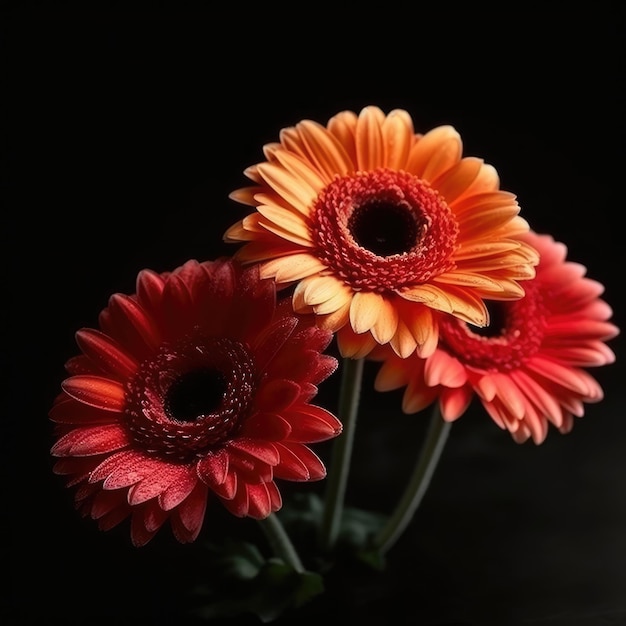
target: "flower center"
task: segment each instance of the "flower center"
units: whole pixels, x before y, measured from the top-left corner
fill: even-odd
[[[168,391],[165,400],[165,410],[173,419],[183,422],[196,420],[219,409],[227,389],[226,381],[223,375],[219,370],[209,369],[202,369],[189,372],[174,383]]]
[[[393,292],[405,286],[428,282],[431,278],[454,268],[452,256],[455,251],[459,228],[453,214],[440,194],[426,182],[406,172],[378,169],[337,178],[318,194],[311,216],[311,233],[318,257],[353,289],[380,292]]]
[[[507,372],[517,369],[529,358],[538,352],[543,341],[547,320],[548,311],[540,292],[531,281],[527,281],[525,288],[526,295],[518,301],[489,303],[490,325],[482,329],[466,324],[457,319],[447,316],[442,319],[440,327],[440,347],[450,352],[465,365],[490,372]]]
[[[413,215],[408,207],[392,204],[388,205],[378,202],[373,202],[356,208],[348,221],[348,228],[358,245],[369,250],[378,256],[386,257],[410,251],[417,242],[417,226]]]
[[[249,414],[255,387],[255,368],[252,356],[243,344],[224,338],[215,338],[191,335],[173,345],[164,345],[153,359],[144,362],[127,387],[127,423],[135,443],[151,454],[183,462],[205,455],[231,438]]]

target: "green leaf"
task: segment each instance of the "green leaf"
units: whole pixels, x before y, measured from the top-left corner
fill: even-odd
[[[322,575],[312,572],[296,572],[293,567],[276,558],[265,559],[253,544],[229,541],[222,546],[211,546],[216,556],[211,562],[210,568],[213,574],[211,580],[197,587],[193,592],[202,601],[192,612],[203,619],[212,619],[222,617],[233,617],[248,613],[257,615],[262,622],[267,623],[275,620],[288,610],[297,608],[305,604],[324,591]]]

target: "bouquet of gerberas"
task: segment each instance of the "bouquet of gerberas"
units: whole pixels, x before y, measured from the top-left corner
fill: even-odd
[[[55,424],[54,469],[75,491],[76,507],[105,531],[130,518],[131,543],[143,547],[167,521],[180,543],[197,541],[206,517],[225,510],[231,516],[230,535],[207,544],[215,577],[202,583],[198,610],[206,618],[253,613],[266,623],[305,604],[324,591],[325,577],[339,559],[352,558],[378,568],[415,513],[437,463],[451,425],[477,399],[494,422],[519,442],[543,443],[551,426],[567,434],[588,403],[600,401],[604,393],[587,369],[612,363],[615,357],[607,342],[619,334],[600,283],[586,277],[586,267],[568,260],[566,245],[530,229],[512,192],[501,190],[497,171],[479,158],[463,156],[461,138],[453,126],[440,126],[420,135],[407,112],[368,106],[358,114],[343,110],[324,125],[307,120],[282,130],[277,142],[263,146],[264,160],[244,171],[253,184],[234,191],[230,198],[252,209],[225,232],[224,240],[240,245],[231,257],[189,262],[169,272],[140,271],[134,295],[113,294],[99,318],[99,329],[80,329],[75,335],[81,353],[67,362],[67,376],[49,414]],[[363,366],[368,361],[376,368],[375,388],[380,391],[403,389],[402,411],[413,414],[433,406],[430,426],[396,509],[390,512],[353,510],[344,505],[358,412]],[[337,370],[341,380],[337,416],[314,402],[320,384]],[[279,483],[327,480],[323,497],[291,491],[283,503]],[[264,532],[263,542],[242,541],[235,518],[255,518]],[[334,438],[328,470],[312,446]],[[341,360],[327,353],[334,340]]]

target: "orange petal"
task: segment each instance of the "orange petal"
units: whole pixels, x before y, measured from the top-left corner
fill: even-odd
[[[415,134],[412,119],[408,112],[400,109],[395,109],[389,113],[382,124],[383,144],[385,152],[384,157],[384,166],[388,168],[396,170],[405,169],[414,140]]]
[[[470,157],[462,159],[430,184],[444,197],[448,205],[452,204],[455,200],[464,194],[479,174],[483,161],[474,157]]]
[[[278,283],[289,283],[318,273],[327,267],[315,256],[305,253],[299,253],[263,262],[261,266],[260,273],[262,278],[271,277],[275,278]]]
[[[312,192],[317,195],[332,179],[332,177],[325,179],[321,176],[319,172],[312,168],[310,161],[293,153],[286,150],[277,150],[274,155],[277,162],[281,164],[286,170],[296,178],[300,179],[306,188],[308,193]],[[306,125],[306,122],[301,123]]]
[[[354,170],[353,161],[337,138],[323,127],[315,122],[304,120],[297,127],[301,139],[308,150],[308,155],[314,162],[320,176],[322,185],[328,184],[338,175],[342,176]]]
[[[382,306],[379,312],[377,320],[371,329],[371,333],[376,341],[381,344],[385,344],[389,342],[395,334],[398,326],[399,316],[398,312],[392,301],[387,298],[383,297],[382,302]]]
[[[377,321],[380,314],[383,308],[383,298],[380,294],[372,292],[356,292],[352,299],[350,307],[350,319],[351,325],[355,332],[360,334],[371,329]]]
[[[363,108],[359,115],[356,130],[356,146],[357,166],[359,170],[366,171],[370,171],[375,169],[384,165],[384,151],[383,138],[381,128],[385,119],[385,115],[380,108],[373,106]]]
[[[283,198],[292,206],[297,210],[304,215],[309,215],[311,207],[317,196],[317,191],[309,186],[304,184],[295,176],[287,172],[280,166],[265,162],[258,165],[258,170],[268,184]]]
[[[343,111],[333,116],[328,122],[327,127],[329,132],[336,137],[346,152],[350,160],[351,164],[350,171],[355,171],[357,162],[355,140],[358,117],[353,111]]]
[[[429,284],[423,284],[410,287],[398,292],[399,295],[409,301],[420,303],[433,308],[449,313],[453,313],[453,307],[445,292],[433,285]]]
[[[453,126],[444,125],[435,128],[424,134],[412,148],[407,167],[408,171],[414,173],[419,177],[432,181],[460,160],[462,153],[462,142],[459,134]]]
[[[417,345],[414,335],[409,329],[406,323],[401,319],[399,319],[395,334],[390,341],[389,344],[397,355],[402,358],[406,358],[412,354],[416,349]]]

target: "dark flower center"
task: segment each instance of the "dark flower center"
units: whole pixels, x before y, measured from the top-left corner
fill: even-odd
[[[192,371],[184,375],[173,384],[167,393],[164,406],[167,413],[174,419],[182,422],[195,420],[203,417],[219,409],[227,389],[227,382],[223,374],[217,369],[205,369]]]
[[[540,349],[544,338],[549,312],[540,291],[531,280],[525,283],[525,296],[519,300],[507,302],[493,302],[489,304],[490,324],[483,329],[465,323],[450,316],[442,319],[440,326],[440,347],[449,352],[467,366],[490,372],[507,372],[517,369]]]
[[[356,208],[348,221],[348,227],[358,245],[369,250],[378,256],[385,257],[410,251],[417,242],[417,228],[415,219],[408,208],[402,205],[388,204],[374,201]]]
[[[221,446],[235,435],[250,412],[256,386],[256,376],[253,356],[242,343],[225,338],[216,338],[194,335],[187,337],[173,345],[164,345],[155,357],[143,363],[127,388],[127,423],[135,443],[148,453],[174,460],[184,462],[200,457]]]
[[[424,283],[456,266],[452,257],[456,249],[459,227],[452,212],[441,195],[425,181],[407,172],[378,169],[336,178],[320,192],[313,207],[310,226],[316,254],[334,273],[353,289],[385,293],[396,292],[407,286]]]

